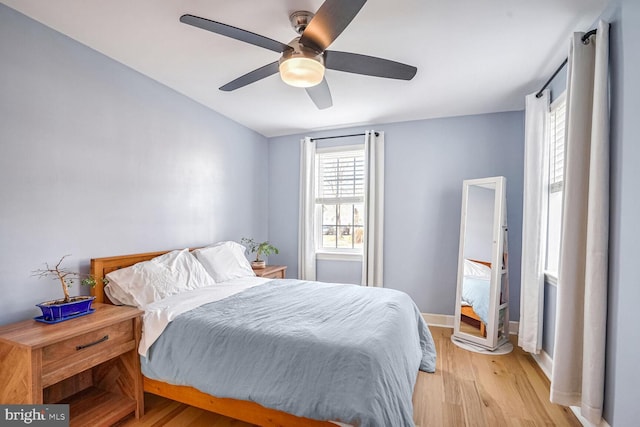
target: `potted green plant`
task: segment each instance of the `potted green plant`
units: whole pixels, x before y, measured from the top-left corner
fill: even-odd
[[[69,296],[69,288],[73,283],[78,282],[83,285],[93,287],[96,283],[95,279],[90,275],[72,271],[62,267],[63,260],[70,255],[64,255],[55,266],[50,267],[48,263],[44,263],[46,268],[34,270],[31,275],[40,278],[52,278],[60,283],[65,298],[35,304],[42,310],[42,316],[36,317],[35,320],[47,323],[56,323],[93,312],[91,305],[95,297],[93,296]],[[105,284],[109,281],[104,279]]]
[[[261,259],[261,255],[266,257],[272,254],[278,254],[279,250],[274,246],[270,244],[266,241],[259,243],[252,239],[246,238],[242,238],[241,242],[248,247],[247,248],[250,252],[256,254],[256,258],[251,264],[252,268],[265,268],[266,262]]]

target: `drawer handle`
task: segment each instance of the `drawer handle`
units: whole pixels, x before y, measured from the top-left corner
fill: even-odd
[[[94,342],[82,345],[76,346],[76,350],[80,350],[99,344],[108,340],[109,339],[109,335],[105,335],[105,336],[98,340]]]

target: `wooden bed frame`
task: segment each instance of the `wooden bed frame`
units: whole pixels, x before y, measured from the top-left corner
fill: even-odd
[[[288,413],[264,407],[254,402],[227,398],[219,398],[202,392],[192,387],[168,384],[164,382],[143,377],[144,391],[236,419],[261,426],[322,427],[337,427],[334,423],[299,417]],[[139,262],[146,261],[170,251],[161,251],[138,254],[100,258],[95,258],[91,260],[90,272],[96,280],[96,285],[92,290],[92,294],[96,297],[95,302],[111,304],[104,292],[103,279],[109,272],[130,266]]]
[[[461,306],[461,315],[470,318],[479,322],[480,326],[480,332],[483,337],[486,337],[486,326],[485,324],[473,309],[472,306]]]

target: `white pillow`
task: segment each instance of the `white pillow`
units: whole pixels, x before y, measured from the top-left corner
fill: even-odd
[[[115,305],[120,305],[137,306],[135,299],[130,295],[121,290],[119,286],[113,284],[113,282],[111,282],[104,287],[104,292],[112,303]]]
[[[113,271],[106,276],[109,281],[110,294],[117,300],[128,305],[132,305],[142,308],[151,303],[181,292],[215,284],[213,279],[187,249],[171,251],[149,261],[141,262],[129,267]]]
[[[490,280],[491,276],[491,269],[489,266],[466,259],[464,261],[464,276],[477,278],[479,279]]]
[[[221,282],[232,279],[256,275],[245,255],[246,248],[241,244],[231,241],[222,242],[203,248],[194,250],[193,253],[196,258],[216,282]]]

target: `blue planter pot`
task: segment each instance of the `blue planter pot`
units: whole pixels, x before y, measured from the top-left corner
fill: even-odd
[[[42,310],[42,316],[36,317],[35,320],[47,323],[55,323],[92,313],[94,310],[90,308],[95,296],[79,296],[77,297],[71,297],[72,301],[65,303],[57,303],[54,301],[44,302],[36,305]]]

